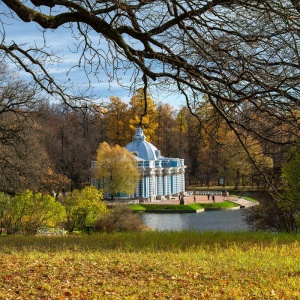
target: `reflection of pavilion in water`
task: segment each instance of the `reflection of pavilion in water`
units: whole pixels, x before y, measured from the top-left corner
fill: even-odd
[[[126,145],[125,148],[130,152],[134,154],[136,158],[138,166],[142,176],[137,185],[134,195],[128,195],[132,198],[139,199],[160,200],[169,199],[174,195],[183,194],[185,190],[185,169],[184,160],[177,158],[169,158],[161,156],[159,150],[152,144],[146,141],[142,128],[137,128],[133,141]],[[93,178],[91,183],[96,187],[101,188],[101,183]],[[129,196],[127,195],[121,195],[127,198]],[[95,162],[92,162],[92,167],[93,165]]]

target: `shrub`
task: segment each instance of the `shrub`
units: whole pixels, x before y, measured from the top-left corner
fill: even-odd
[[[57,202],[51,195],[44,195],[41,193],[35,193],[29,190],[23,192],[12,197],[0,192],[0,215],[1,227],[5,228],[7,233],[10,234],[22,233],[24,234],[33,235],[37,233],[39,228],[45,226],[54,226],[62,221],[65,215],[65,210],[61,203]]]
[[[102,200],[103,192],[99,190],[92,186],[88,186],[81,190],[73,190],[71,194],[64,199],[63,204],[66,209],[66,216],[65,229],[72,233],[75,229],[80,230],[84,230],[88,226],[92,225],[100,216],[106,214],[107,208],[105,204]]]
[[[95,224],[95,232],[113,232],[117,231],[119,232],[138,231],[142,231],[146,229],[145,225],[141,218],[135,213],[133,213],[131,209],[125,206],[117,206],[104,216],[103,216],[98,219]]]

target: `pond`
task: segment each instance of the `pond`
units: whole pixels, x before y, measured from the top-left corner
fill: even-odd
[[[197,213],[173,213],[175,214],[167,213],[158,213],[160,214],[152,213],[146,213],[142,214],[142,218],[147,226],[156,230],[161,231],[173,230],[174,231],[186,230],[207,231],[246,231],[250,230],[250,228],[244,219],[245,210],[241,209],[242,210],[235,210],[209,211]]]

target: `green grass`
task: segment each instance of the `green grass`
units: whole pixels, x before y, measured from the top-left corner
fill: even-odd
[[[186,211],[193,211],[205,208],[214,209],[227,208],[231,208],[237,206],[236,204],[229,201],[223,201],[225,202],[213,203],[195,203],[186,205],[168,204],[133,204],[127,205],[134,211],[144,211],[142,212],[151,211],[158,211],[156,210],[165,211],[171,210]]]
[[[196,210],[202,208],[204,208],[199,204],[180,205],[174,204],[131,204],[133,205],[128,205],[132,210],[137,211],[146,211],[161,210],[165,211],[172,210],[182,210],[187,211]]]
[[[206,209],[221,209],[219,208],[223,209],[236,207],[239,206],[235,203],[228,201],[222,201],[224,202],[214,203],[206,203],[200,204]]]
[[[146,211],[146,207],[144,205],[138,204],[129,204],[128,207],[130,207],[131,210],[136,211]]]
[[[14,236],[0,237],[1,265],[0,282],[0,299],[247,299],[299,299],[300,273],[300,250],[299,235],[244,232],[205,232],[183,231],[181,232],[152,232],[82,235],[58,237],[34,237]]]
[[[245,196],[235,195],[234,194],[230,196],[233,196],[231,197],[242,198],[249,201],[253,202],[257,202],[257,200],[253,198]]]
[[[257,200],[250,197],[245,196],[241,197],[244,198],[246,200],[253,202],[257,202]]]

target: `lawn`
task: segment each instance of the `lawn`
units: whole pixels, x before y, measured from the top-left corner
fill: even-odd
[[[220,209],[232,208],[237,206],[238,205],[234,203],[229,201],[223,201],[225,202],[213,203],[195,203],[186,205],[174,204],[133,204],[127,205],[134,211],[141,211],[145,212],[150,211],[166,211],[164,212],[177,210],[180,211],[196,211],[198,210],[207,208],[208,209]]]
[[[224,202],[214,203],[204,203],[200,205],[205,209],[229,209],[234,207],[238,207],[239,205],[235,203],[228,201],[222,201]]]
[[[192,211],[203,208],[200,204],[191,204],[187,205],[173,204],[129,204],[131,205],[127,205],[134,211],[146,211],[161,210],[166,211],[171,210],[175,210]]]
[[[299,235],[272,234],[248,232],[229,233],[221,232],[184,232],[152,232],[85,235],[24,237],[20,236],[0,237],[1,265],[0,284],[0,299],[300,299],[300,250]]]

